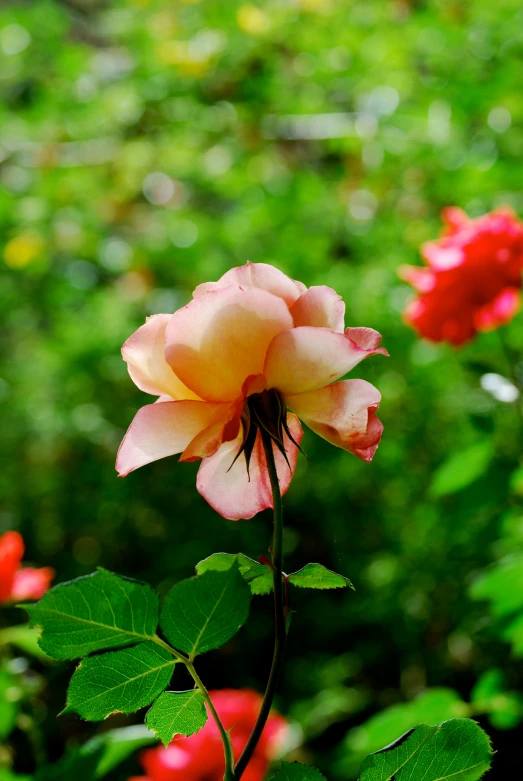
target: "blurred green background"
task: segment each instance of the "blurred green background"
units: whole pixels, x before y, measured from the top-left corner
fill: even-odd
[[[400,320],[411,291],[395,277],[398,264],[419,262],[419,244],[439,233],[441,207],[457,203],[474,216],[505,203],[523,215],[520,162],[523,151],[523,11],[520,0],[266,0],[251,3],[234,0],[19,0],[0,8],[0,213],[1,409],[0,530],[19,529],[26,539],[28,561],[56,568],[56,583],[102,567],[155,584],[162,593],[214,550],[262,554],[269,543],[270,514],[235,524],[216,515],[195,490],[196,466],[164,460],[117,480],[113,462],[118,445],[137,408],[149,401],[129,380],[118,350],[125,339],[152,313],[172,311],[188,301],[193,287],[249,260],[272,263],[306,284],[329,284],[347,301],[347,325],[378,328],[392,357],[371,359],[354,371],[381,389],[384,439],[371,466],[306,433],[303,445],[311,461],[302,458],[286,501],[286,567],[291,571],[315,560],[352,578],[357,593],[296,593],[289,657],[277,705],[302,731],[304,747],[292,755],[315,764],[332,781],[355,779],[361,759],[417,722],[471,714],[488,730],[498,751],[489,779],[503,779],[519,764],[521,752],[523,624],[523,472],[518,470],[522,421],[520,400],[485,373],[518,376],[523,318],[459,351],[422,342]],[[59,758],[67,744],[134,720],[120,718],[99,727],[65,717],[58,719],[72,667],[31,662],[32,671],[49,684],[31,689],[2,758],[19,772],[31,772],[35,762]],[[229,646],[202,659],[202,676],[209,687],[264,687],[271,644],[270,604],[257,597],[251,622]],[[132,758],[110,776],[123,780],[139,769]],[[3,610],[3,625],[22,620],[20,610]]]

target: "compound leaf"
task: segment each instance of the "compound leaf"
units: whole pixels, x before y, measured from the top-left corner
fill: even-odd
[[[189,691],[168,691],[160,695],[146,715],[147,726],[154,731],[158,738],[167,746],[176,735],[190,736],[203,728],[207,720],[207,713],[203,696],[200,691],[194,689]]]
[[[80,663],[71,680],[67,697],[67,705],[62,713],[75,713],[89,721],[100,721],[115,713],[129,714],[152,702],[168,686],[176,661],[168,651],[150,641],[132,647],[86,658]]]
[[[88,655],[92,652],[130,645],[153,638],[158,620],[158,595],[147,585],[123,578],[105,570],[100,570],[93,574],[53,587],[35,604],[25,606],[30,618],[30,627],[40,627],[39,645],[45,653],[57,659],[72,659]]]

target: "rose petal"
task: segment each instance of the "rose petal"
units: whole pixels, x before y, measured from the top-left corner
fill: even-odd
[[[182,383],[165,360],[165,331],[171,315],[165,314],[160,314],[149,317],[144,325],[137,329],[122,347],[123,360],[127,362],[129,374],[134,382],[142,391],[159,396],[164,394],[175,400],[188,399],[198,399],[197,395]]]
[[[262,373],[267,348],[275,336],[293,327],[292,318],[286,305],[282,299],[264,290],[236,285],[230,285],[205,294],[194,299],[186,306],[173,314],[168,324],[166,334],[166,359],[178,377],[199,396],[209,401],[220,401],[235,400],[240,396],[243,383],[248,376]]]
[[[514,288],[507,288],[500,293],[494,300],[476,311],[474,317],[474,325],[477,330],[485,332],[496,328],[509,322],[519,310],[520,306],[520,295],[518,290]]]
[[[15,575],[11,596],[12,601],[34,599],[40,599],[46,592],[49,588],[56,572],[48,566],[43,568],[26,568],[18,570]]]
[[[9,531],[0,536],[0,602],[3,602],[11,598],[12,589],[16,572],[20,565],[24,552],[24,544],[22,536],[17,531]]]
[[[294,394],[321,388],[337,380],[357,365],[360,361],[369,356],[378,353],[387,354],[383,348],[373,349],[359,346],[355,338],[374,338],[377,333],[371,329],[349,329],[349,336],[337,333],[329,329],[302,326],[280,334],[274,339],[269,348],[263,372],[267,380],[268,387],[277,389],[284,394]]]
[[[250,462],[250,481],[248,478],[245,457],[241,456],[231,465],[239,449],[242,440],[241,436],[231,442],[224,443],[214,455],[203,460],[197,475],[197,490],[218,513],[229,520],[249,519],[261,511],[273,506],[270,482],[261,437],[258,433]],[[274,448],[276,465],[282,494],[288,489],[295,470],[298,452],[298,448],[284,435],[284,442],[291,470],[280,453]],[[298,419],[289,412],[287,420],[293,439],[299,444],[303,433]]]
[[[376,416],[375,411],[381,400],[381,394],[372,384],[360,379],[338,382],[318,390],[286,397],[289,407],[316,433],[334,445],[350,452],[367,461],[371,460],[380,442],[383,426]]]
[[[295,327],[304,326],[327,327],[341,334],[344,330],[345,305],[341,297],[331,288],[324,286],[313,286],[306,291],[292,306],[290,310],[293,317]]]
[[[350,339],[360,348],[370,354],[381,354],[388,356],[388,351],[384,348],[380,348],[379,346],[382,340],[381,334],[377,331],[371,328],[363,327],[350,327],[345,330],[345,336]]]
[[[408,283],[416,290],[421,293],[428,292],[433,289],[436,283],[436,274],[430,269],[406,265],[401,265],[398,270],[398,274],[399,278]]]
[[[232,284],[237,284],[243,286],[250,286],[267,291],[281,298],[290,306],[295,302],[306,289],[303,284],[292,279],[271,265],[262,263],[252,263],[248,261],[244,266],[236,267],[228,271],[216,282],[205,283],[196,287],[192,297],[198,297],[210,291]]]
[[[212,404],[201,401],[184,400],[158,403],[145,406],[138,410],[119,448],[116,463],[116,469],[122,478],[136,469],[153,461],[182,452],[199,433],[221,419],[225,421],[230,404]]]

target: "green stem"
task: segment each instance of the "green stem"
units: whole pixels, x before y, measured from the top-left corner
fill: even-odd
[[[186,656],[173,648],[167,643],[157,636],[154,636],[153,641],[166,650],[178,661],[184,664],[201,693],[216,724],[223,742],[225,762],[225,770],[224,781],[234,781],[234,756],[229,734],[225,729],[214,706],[207,689],[201,680],[192,663]]]
[[[225,766],[225,770],[224,781],[234,781],[234,757],[232,745],[229,734],[225,729],[220,719],[213,703],[207,690],[196,671],[192,663],[188,662],[186,666],[189,673],[195,682],[203,696],[211,714],[214,719],[220,733],[224,748]]]
[[[283,512],[281,495],[274,457],[272,441],[270,435],[260,428],[273,496],[274,516],[274,523],[272,552],[274,600],[275,643],[271,670],[261,708],[255,725],[247,743],[234,769],[233,781],[239,781],[251,758],[262,733],[269,715],[283,664],[286,639],[286,632],[284,608],[283,577]]]

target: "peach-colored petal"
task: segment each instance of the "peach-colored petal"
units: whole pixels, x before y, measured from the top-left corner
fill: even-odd
[[[514,288],[507,288],[500,293],[495,299],[488,304],[477,310],[474,316],[474,325],[477,330],[483,332],[492,330],[510,321],[520,309],[520,294],[518,290]]]
[[[350,327],[345,330],[345,336],[351,340],[361,349],[371,354],[380,354],[388,356],[388,351],[384,348],[378,346],[381,344],[382,338],[381,334],[377,331],[371,328],[365,327]]]
[[[138,410],[119,448],[116,463],[116,469],[122,478],[136,469],[153,461],[182,452],[199,433],[221,419],[225,421],[230,404],[214,404],[201,401],[181,400],[147,405]]]
[[[369,338],[378,333],[370,329],[349,329],[350,335],[339,334],[329,329],[302,326],[280,334],[272,342],[267,353],[264,372],[269,387],[277,389],[284,394],[295,394],[321,388],[337,380],[357,365],[361,360],[375,353],[384,353],[383,348],[369,348],[359,346],[353,335],[354,331],[360,332],[355,336]]]
[[[42,568],[26,568],[18,570],[15,575],[11,596],[12,601],[34,599],[40,599],[50,587],[52,579],[54,578],[55,572],[52,568],[48,567]]]
[[[360,379],[338,382],[318,390],[285,397],[289,407],[316,433],[334,445],[353,453],[363,460],[370,462],[380,441],[383,427],[375,413],[381,399],[381,394],[372,384]]]
[[[209,401],[232,401],[239,397],[243,383],[248,376],[262,373],[267,348],[275,336],[293,327],[293,322],[287,306],[282,299],[264,290],[236,285],[230,285],[207,293],[194,299],[186,306],[173,314],[168,324],[166,334],[166,358],[176,375],[199,396]]]
[[[143,391],[157,396],[166,395],[175,400],[188,399],[198,399],[197,395],[183,384],[176,376],[171,368],[165,360],[165,331],[171,315],[165,314],[159,314],[148,317],[146,323],[135,331],[122,347],[123,360],[127,362],[129,374],[136,385]]]
[[[212,424],[199,433],[189,444],[185,449],[179,459],[180,462],[189,462],[208,457],[214,454],[223,443],[236,439],[240,430],[240,419],[245,399],[241,398],[236,402],[231,403],[224,419]]]
[[[214,455],[203,460],[197,475],[197,490],[219,514],[230,520],[250,519],[260,511],[273,506],[272,495],[261,436],[258,435],[250,462],[250,481],[248,477],[245,458],[241,455],[231,468],[231,465],[241,445],[241,435],[234,441],[224,443]],[[276,448],[274,448],[277,469],[282,495],[288,489],[295,470],[298,452],[297,447],[284,435],[284,442],[291,469]],[[303,433],[298,419],[289,412],[287,420],[293,438],[299,445]]]
[[[341,334],[344,330],[345,305],[341,297],[331,288],[324,286],[313,286],[306,291],[292,306],[290,310],[294,321],[295,326],[304,326],[327,327]]]
[[[236,267],[228,271],[216,282],[205,283],[197,287],[193,294],[195,298],[213,290],[232,284],[238,284],[242,286],[250,286],[267,291],[281,298],[290,306],[295,302],[306,289],[302,283],[292,279],[271,265],[263,263],[252,263],[248,261],[244,266]]]

